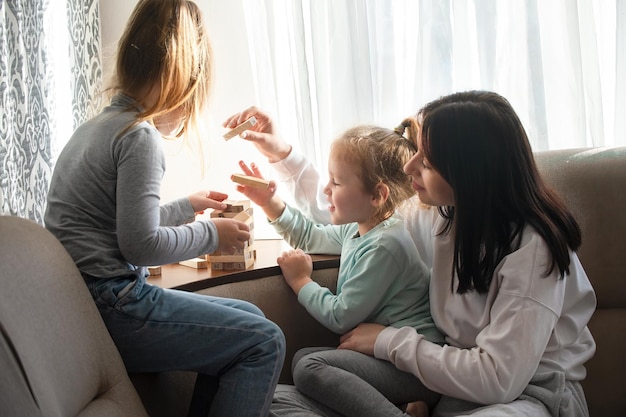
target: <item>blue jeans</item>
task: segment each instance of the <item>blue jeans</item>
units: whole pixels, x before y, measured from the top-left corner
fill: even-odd
[[[129,372],[158,372],[178,370],[199,372],[200,377],[210,377],[216,380],[215,393],[206,394],[211,399],[209,416],[247,417],[267,415],[285,356],[285,341],[283,333],[277,325],[265,318],[262,312],[252,304],[242,300],[214,297],[176,290],[163,289],[146,283],[144,276],[130,276],[104,279],[85,277],[85,281]]]

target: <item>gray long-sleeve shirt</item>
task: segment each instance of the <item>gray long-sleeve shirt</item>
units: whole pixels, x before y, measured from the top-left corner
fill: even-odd
[[[125,275],[141,266],[158,265],[175,262],[215,251],[219,242],[215,225],[210,221],[194,221],[194,213],[190,202],[186,197],[160,207],[160,187],[165,168],[165,161],[159,132],[147,122],[135,126],[122,135],[118,136],[136,118],[136,106],[130,97],[119,95],[97,116],[79,127],[62,151],[55,166],[47,201],[45,225],[61,242],[73,258],[81,272],[97,277],[112,277]]]

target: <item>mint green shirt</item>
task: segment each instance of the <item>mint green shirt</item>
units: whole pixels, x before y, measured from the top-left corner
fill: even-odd
[[[298,300],[316,320],[335,333],[342,334],[352,329],[363,321],[396,327],[411,326],[432,342],[443,342],[443,338],[434,325],[430,312],[429,299],[429,271],[421,259],[416,248],[401,219],[395,216],[383,221],[363,236],[358,236],[358,225],[354,223],[342,225],[324,225],[316,224],[288,205],[282,215],[271,223],[279,234],[292,246],[308,253],[341,254],[336,294],[314,282],[305,285],[298,294]]]

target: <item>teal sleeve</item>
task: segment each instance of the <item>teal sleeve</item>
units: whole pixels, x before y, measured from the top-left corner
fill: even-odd
[[[303,215],[301,212],[287,205],[281,216],[271,222],[278,234],[289,243],[292,247],[301,249],[307,253],[330,254],[341,254],[342,243],[345,235],[351,231],[354,227],[353,225],[327,225],[317,224]]]
[[[395,278],[400,276],[401,267],[397,262],[396,258],[383,247],[377,246],[369,246],[367,250],[358,254],[358,263],[351,257],[343,259],[339,277],[337,295],[333,294],[328,288],[322,287],[315,283],[309,283],[302,288],[298,295],[298,300],[316,320],[335,333],[342,334],[352,329],[362,322],[370,321],[381,322],[386,325],[390,324],[383,316],[379,315],[393,295],[398,282]]]

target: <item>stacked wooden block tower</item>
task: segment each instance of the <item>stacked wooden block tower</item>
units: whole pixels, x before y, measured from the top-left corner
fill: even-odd
[[[224,210],[214,210],[211,214],[211,218],[232,218],[245,223],[249,226],[250,232],[250,238],[246,243],[243,249],[238,249],[232,254],[225,254],[218,251],[207,255],[207,261],[211,263],[212,270],[231,270],[246,269],[254,264],[256,253],[254,246],[254,226],[253,209],[250,200],[227,201],[228,207]]]
[[[211,214],[211,218],[232,218],[245,223],[249,226],[250,232],[250,238],[246,243],[243,249],[238,249],[232,254],[227,254],[217,251],[202,257],[181,261],[179,264],[200,269],[208,267],[210,262],[212,270],[233,270],[246,269],[250,267],[255,263],[256,253],[254,246],[254,226],[253,209],[249,200],[241,200],[237,201],[227,200],[227,208],[223,210],[214,210]]]

